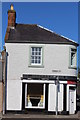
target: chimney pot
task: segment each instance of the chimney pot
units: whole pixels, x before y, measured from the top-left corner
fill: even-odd
[[[14,11],[14,7],[12,3],[10,7],[12,11],[13,9]]]

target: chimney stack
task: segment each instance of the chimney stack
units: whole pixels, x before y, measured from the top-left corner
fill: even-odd
[[[11,3],[10,10],[8,10],[8,27],[15,28],[16,16],[16,10],[15,12],[14,7]]]

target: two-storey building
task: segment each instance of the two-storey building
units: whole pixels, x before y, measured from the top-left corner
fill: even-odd
[[[74,114],[76,110],[76,92],[77,72],[77,48],[78,44],[75,42],[67,38],[57,34],[52,31],[45,28],[39,25],[35,24],[19,24],[15,22],[16,20],[16,13],[11,4],[11,10],[8,11],[8,24],[6,33],[5,38],[6,56],[7,54],[6,62],[7,60],[7,77],[6,82],[7,80],[6,91],[6,110],[9,111],[21,111],[25,110],[26,111],[29,109],[37,110],[38,109],[44,111],[52,112],[56,112],[58,106],[58,112],[62,112],[65,111],[70,114]]]

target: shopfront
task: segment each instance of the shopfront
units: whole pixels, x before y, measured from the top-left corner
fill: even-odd
[[[31,108],[44,109],[45,107],[45,84],[39,83],[41,84],[35,83],[27,83],[29,84],[25,84],[25,108]]]

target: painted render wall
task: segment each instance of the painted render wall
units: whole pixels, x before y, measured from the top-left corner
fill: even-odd
[[[24,74],[35,74],[44,75],[42,74],[47,75],[54,75],[71,76],[76,76],[76,69],[70,69],[69,66],[70,47],[76,47],[71,45],[66,45],[44,44],[21,44],[7,43],[5,44],[6,48],[6,49],[8,53],[7,64],[8,62],[7,67],[7,79],[10,80],[16,80],[21,79],[20,77]],[[43,53],[43,66],[44,67],[40,68],[29,67],[29,55],[30,51],[29,53],[30,46],[35,46],[33,45],[38,46],[42,46],[44,48]],[[58,70],[58,72],[55,72],[55,70]]]
[[[49,84],[49,88],[48,101],[48,111],[56,111],[56,85],[54,84]],[[58,111],[63,111],[63,84],[60,84],[60,91],[58,93]]]
[[[8,80],[7,83],[7,102],[6,106],[7,110],[21,110],[22,108],[22,82],[19,80]]]
[[[7,43],[5,44],[6,48],[7,53],[8,51],[7,64],[7,105],[7,110],[21,110],[22,100],[22,85],[21,78],[23,74],[27,74],[48,75],[54,75],[71,76],[76,76],[76,70],[74,69],[70,69],[69,66],[69,53],[70,47],[75,47],[71,45],[65,45],[43,44],[23,44],[11,43]],[[45,67],[39,68],[29,67],[29,54],[30,46],[42,46],[44,50],[43,54],[43,66]],[[59,110],[60,112],[63,108],[63,98],[62,99],[63,93],[63,87],[61,84],[61,92],[59,94],[59,101],[62,101],[62,102],[59,103]],[[53,72],[53,70],[59,70],[62,72]],[[53,109],[50,104],[49,106],[49,110]],[[52,91],[53,89],[54,88],[50,89]],[[52,97],[51,97],[52,99],[54,98]],[[51,94],[53,93],[49,93]],[[50,96],[52,95],[48,95]]]

